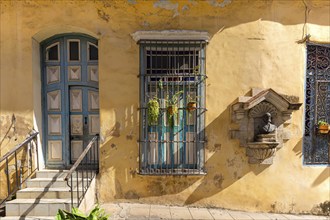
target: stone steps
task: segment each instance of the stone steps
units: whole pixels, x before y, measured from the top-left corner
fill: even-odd
[[[69,199],[16,199],[6,203],[6,216],[53,216],[53,219],[54,218],[59,209],[71,210],[71,200]]]
[[[40,199],[42,198],[47,199],[62,199],[71,198],[71,194],[70,189],[69,187],[61,188],[26,188],[21,190],[17,192],[16,197],[18,199]],[[77,194],[75,190],[73,192],[73,197],[76,198]],[[79,191],[81,192],[82,190],[80,189]]]
[[[65,177],[68,173],[70,171],[66,170],[41,170],[36,173],[36,178],[57,178],[55,179],[61,178],[65,178]],[[75,175],[74,173],[73,175]]]
[[[64,188],[68,187],[67,182],[62,178],[55,179],[53,178],[33,178],[35,179],[30,179],[26,181],[26,184],[27,188]],[[73,187],[77,186],[77,180],[75,177],[72,182]],[[80,188],[82,185],[82,179],[80,178],[78,178],[78,184]],[[71,183],[69,180],[69,184]],[[85,180],[87,179],[86,177]]]
[[[6,217],[0,218],[3,220],[25,219],[29,220],[36,219],[54,219],[59,209],[71,210],[71,193],[66,181],[64,179],[68,172],[67,170],[42,170],[36,172],[36,178],[27,180],[26,183],[27,188],[19,190],[16,195],[16,199],[11,201],[6,202]],[[80,193],[82,190],[82,180],[80,174],[77,182],[76,174],[74,176],[72,184],[75,189],[78,183]],[[74,188],[74,203],[76,200],[77,194]]]

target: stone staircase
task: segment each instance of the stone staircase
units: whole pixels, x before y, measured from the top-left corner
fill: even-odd
[[[14,220],[21,219],[19,220],[46,219],[54,219],[58,209],[62,209],[71,210],[71,196],[70,189],[64,179],[68,171],[52,170],[42,170],[36,172],[36,178],[28,179],[26,183],[26,188],[18,191],[16,195],[16,199],[11,201],[6,202],[6,217],[0,217],[1,220]],[[73,181],[74,186],[76,186],[77,181]],[[73,196],[76,198],[76,195]],[[78,182],[82,180],[78,180]]]

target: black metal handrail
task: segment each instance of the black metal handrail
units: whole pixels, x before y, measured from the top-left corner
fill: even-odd
[[[0,165],[4,160],[5,162],[4,170],[6,175],[7,181],[7,197],[2,200],[0,200],[0,206],[6,201],[10,198],[20,189],[21,189],[23,183],[35,173],[35,171],[39,170],[38,157],[38,153],[37,136],[40,132],[34,132],[34,133],[30,135],[21,143],[16,146],[0,158]],[[23,177],[23,164],[21,164],[19,168],[18,165],[19,167],[17,156],[18,151],[25,147],[26,149],[27,147],[28,157],[28,175],[25,177]],[[14,156],[15,173],[14,177],[13,175],[14,181],[12,182],[16,182],[16,186],[11,190],[10,180],[9,163],[11,161],[10,157]],[[33,168],[33,162],[34,158],[33,151],[34,153],[33,147],[35,150],[36,161],[34,161],[35,166]]]
[[[74,207],[74,193],[76,193],[76,198],[77,200],[76,207],[79,207],[92,181],[97,174],[99,170],[99,135],[97,134],[89,143],[81,154],[75,162],[64,179],[67,183],[70,189],[71,195],[71,208]],[[76,183],[74,183],[74,178],[76,179]],[[72,175],[75,173],[75,176]]]

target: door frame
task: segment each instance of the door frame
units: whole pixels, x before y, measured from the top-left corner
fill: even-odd
[[[70,160],[71,162],[70,141],[70,97],[69,90],[70,86],[78,86],[85,87],[85,86],[98,89],[99,82],[88,82],[88,75],[87,71],[89,66],[98,66],[98,60],[88,60],[88,48],[90,45],[98,47],[98,40],[85,34],[59,34],[47,39],[40,43],[41,82],[42,129],[43,133],[42,144],[43,154],[46,168],[55,169],[66,169],[71,167]],[[61,114],[61,126],[61,134],[57,139],[62,141],[62,156],[61,160],[50,160],[49,153],[48,141],[52,140],[48,132],[48,116],[49,112],[47,108],[47,93],[50,90],[47,83],[47,77],[46,66],[50,64],[46,62],[46,48],[55,43],[55,42],[59,42],[59,55],[60,61],[57,62],[60,67],[60,81],[58,87],[61,92]],[[68,62],[68,41],[80,39],[80,58],[79,62]],[[68,82],[68,66],[73,66],[76,65],[81,65],[81,82]],[[85,72],[86,76],[83,76],[83,67]]]

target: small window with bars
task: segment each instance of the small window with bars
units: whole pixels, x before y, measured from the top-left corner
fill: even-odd
[[[205,41],[139,41],[140,47],[140,139],[140,174],[167,175],[181,175],[200,174],[204,173],[204,141],[205,95],[205,81],[206,77],[205,70]]]

